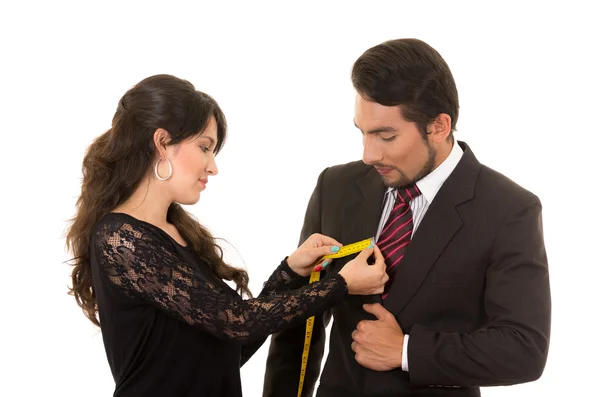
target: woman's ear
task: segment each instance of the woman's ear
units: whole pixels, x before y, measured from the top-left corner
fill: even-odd
[[[159,157],[162,159],[166,158],[166,149],[168,144],[170,140],[169,132],[162,128],[157,128],[153,136],[153,141]]]

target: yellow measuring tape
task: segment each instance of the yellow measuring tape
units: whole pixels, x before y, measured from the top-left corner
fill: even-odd
[[[301,397],[306,371],[310,346],[314,324],[314,316],[308,319],[306,323],[306,328],[304,346],[302,357],[299,385],[297,397]],[[343,246],[342,246],[338,252],[324,256],[315,264],[315,266],[320,265],[328,259],[334,259],[347,256],[362,251],[370,245],[374,245],[374,238],[370,238],[358,242]],[[309,283],[313,283],[320,280],[320,272],[312,271],[310,278]]]

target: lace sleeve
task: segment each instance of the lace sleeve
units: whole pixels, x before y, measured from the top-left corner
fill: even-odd
[[[309,282],[309,277],[304,277],[297,274],[290,268],[286,257],[275,270],[267,281],[263,284],[263,288],[259,296],[259,297],[273,295],[278,292],[299,288]],[[242,346],[240,366],[241,367],[248,361],[265,342],[267,336],[264,337],[249,344]]]
[[[272,274],[268,280],[263,284],[263,288],[259,296],[272,295],[278,292],[282,292],[299,288],[309,283],[309,277],[304,277],[299,275],[292,270],[287,262],[287,256]]]
[[[336,275],[292,291],[285,292],[273,292],[254,299],[245,300],[236,294],[214,285],[195,269],[183,262],[150,232],[130,223],[118,225],[105,225],[96,235],[96,249],[103,270],[113,284],[130,294],[141,298],[191,325],[199,328],[221,339],[231,339],[246,344],[258,340],[284,328],[296,326],[306,319],[340,303],[348,292],[343,277]]]

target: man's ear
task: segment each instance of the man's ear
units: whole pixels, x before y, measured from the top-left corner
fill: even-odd
[[[163,160],[166,156],[166,149],[171,139],[169,132],[162,128],[158,128],[154,133],[153,137],[153,141],[159,157]]]
[[[439,143],[445,141],[448,137],[451,132],[451,119],[449,115],[444,113],[441,113],[427,126],[428,138],[432,143]]]

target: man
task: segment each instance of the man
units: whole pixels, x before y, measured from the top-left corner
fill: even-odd
[[[355,123],[363,136],[364,160],[327,168],[321,173],[307,208],[301,242],[313,233],[323,233],[347,244],[374,236],[386,260],[390,281],[381,297],[352,297],[322,317],[316,317],[302,396],[311,396],[319,374],[325,339],[325,328],[333,316],[328,355],[316,395],[320,397],[355,396],[480,396],[479,386],[508,385],[537,380],[546,364],[550,332],[550,295],[548,270],[542,227],[540,199],[501,174],[479,163],[467,143],[454,140],[459,105],[454,79],[445,61],[431,46],[415,38],[387,41],[366,51],[353,65],[352,81],[356,90]],[[272,335],[264,383],[264,397],[297,396],[305,328],[301,327]],[[352,256],[334,260],[325,270],[336,273]]]

